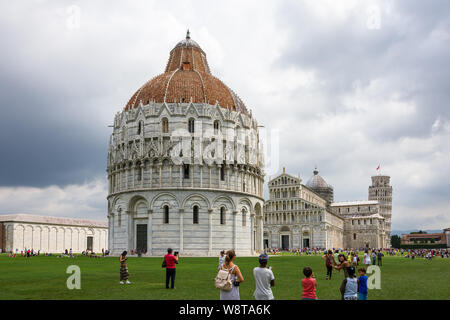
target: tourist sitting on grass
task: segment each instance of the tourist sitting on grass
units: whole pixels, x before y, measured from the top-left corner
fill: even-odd
[[[357,279],[355,276],[355,269],[352,265],[351,267],[349,267],[347,271],[348,275],[343,281],[341,285],[340,290],[342,297],[343,300],[357,300],[358,298],[357,294],[358,292],[358,288]]]
[[[267,265],[269,258],[268,254],[263,253],[258,258],[260,266],[253,269],[253,272],[255,280],[256,288],[254,292],[254,296],[256,300],[273,300],[274,298],[271,288],[275,285],[274,280],[274,276],[272,271],[272,267],[267,268]]]
[[[128,281],[129,275],[128,270],[126,262],[128,258],[127,257],[127,251],[123,251],[119,258],[120,264],[120,284],[124,284],[124,281],[126,281],[126,284],[130,284],[129,279]]]
[[[368,278],[366,275],[366,270],[365,268],[362,268],[358,269],[359,276],[360,276],[357,281],[358,285],[358,300],[368,300],[368,289],[367,284]]]
[[[317,284],[313,273],[311,268],[306,266],[303,270],[303,275],[304,273],[305,278],[302,279],[302,285],[303,289],[302,296],[302,300],[317,300],[316,294],[316,290]]]

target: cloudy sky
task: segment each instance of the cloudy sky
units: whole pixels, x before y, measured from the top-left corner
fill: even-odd
[[[102,1],[2,1],[0,5],[0,213],[24,213],[104,219],[106,215],[106,150],[113,117],[143,83],[164,70],[170,51],[185,35],[187,29],[207,54],[212,72],[237,92],[268,132],[279,132],[279,145],[273,147],[272,164],[268,171],[272,177],[285,166],[287,171],[308,181],[316,164],[322,176],[334,187],[336,201],[366,199],[371,177],[380,163],[382,173],[390,175],[394,191],[392,229],[438,229],[450,226],[450,10],[447,1],[218,1]]]

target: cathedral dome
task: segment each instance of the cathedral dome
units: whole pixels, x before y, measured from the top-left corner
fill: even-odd
[[[313,171],[314,175],[307,181],[306,186],[314,190],[315,189],[326,188],[330,188],[331,186],[327,184],[325,180],[319,175],[317,174],[319,173],[317,169],[317,168]]]
[[[169,103],[180,102],[207,103],[213,105],[217,103],[222,107],[248,114],[246,107],[240,98],[220,80],[211,74],[205,53],[198,44],[198,43],[191,39],[188,31],[185,39],[181,41],[171,50],[168,62],[164,73],[157,76],[152,79],[139,88],[126,105],[124,110],[129,110],[138,106],[141,100],[145,105],[150,101],[161,103],[165,102]]]

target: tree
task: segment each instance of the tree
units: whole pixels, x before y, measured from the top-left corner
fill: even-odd
[[[396,248],[400,248],[401,240],[401,238],[397,235],[392,235],[391,238],[391,243],[392,247]]]

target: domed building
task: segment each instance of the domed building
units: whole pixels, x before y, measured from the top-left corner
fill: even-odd
[[[259,139],[258,124],[239,97],[220,80],[212,75],[207,61],[206,54],[196,42],[191,39],[188,31],[185,39],[181,41],[171,50],[165,71],[147,82],[134,93],[122,111],[116,114],[108,150],[107,167],[109,187],[108,201],[109,247],[113,255],[119,255],[123,250],[140,252],[145,255],[163,255],[169,246],[183,255],[207,256],[218,255],[220,250],[234,248],[238,255],[253,255],[263,249],[263,160]]]
[[[331,185],[327,184],[325,180],[319,175],[319,172],[316,167],[313,172],[313,176],[310,178],[306,184],[306,186],[322,197],[324,199],[330,204],[334,201],[334,193],[333,188]]]

